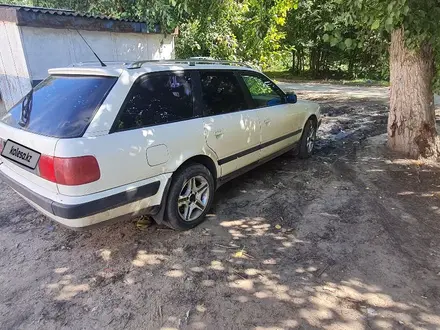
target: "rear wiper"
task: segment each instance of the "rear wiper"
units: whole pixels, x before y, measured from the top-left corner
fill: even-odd
[[[31,111],[32,111],[33,93],[33,89],[31,89],[31,90],[24,98],[22,102],[22,107],[21,116],[20,120],[18,124],[24,128],[27,124],[29,120]]]

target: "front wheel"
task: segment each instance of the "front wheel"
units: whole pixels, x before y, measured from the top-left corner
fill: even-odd
[[[200,164],[193,164],[175,173],[170,188],[166,207],[165,220],[165,224],[174,229],[179,230],[187,230],[193,228],[203,222],[207,213],[211,206],[214,195],[214,181],[211,173],[206,167]]]
[[[316,136],[317,130],[317,126],[314,120],[310,119],[306,122],[301,139],[299,143],[298,154],[299,158],[304,159],[308,158],[312,155],[315,145]]]

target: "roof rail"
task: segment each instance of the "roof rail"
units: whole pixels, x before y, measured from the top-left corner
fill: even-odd
[[[128,69],[136,69],[140,68],[145,64],[149,63],[170,64],[186,64],[190,66],[194,66],[197,64],[201,64],[224,65],[232,65],[250,68],[254,68],[250,65],[242,62],[223,60],[218,60],[206,58],[198,57],[186,59],[164,60],[148,60],[136,61],[128,64]]]

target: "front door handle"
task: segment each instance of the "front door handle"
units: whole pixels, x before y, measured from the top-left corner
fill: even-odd
[[[270,118],[266,118],[264,121],[265,124],[268,125],[272,122],[271,121]]]
[[[222,130],[216,130],[214,134],[215,134],[216,138],[220,138],[222,135],[223,137],[224,131]]]

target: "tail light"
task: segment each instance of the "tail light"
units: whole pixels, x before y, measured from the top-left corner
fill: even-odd
[[[70,186],[86,184],[99,180],[100,176],[100,170],[99,165],[95,157],[91,156],[87,156],[66,158],[55,157],[51,156],[41,155],[39,162],[39,168],[40,176],[45,179],[62,185],[70,185]]]
[[[51,156],[41,155],[38,166],[39,168],[40,176],[45,179],[53,182],[57,182],[56,181],[54,166],[54,157]]]

